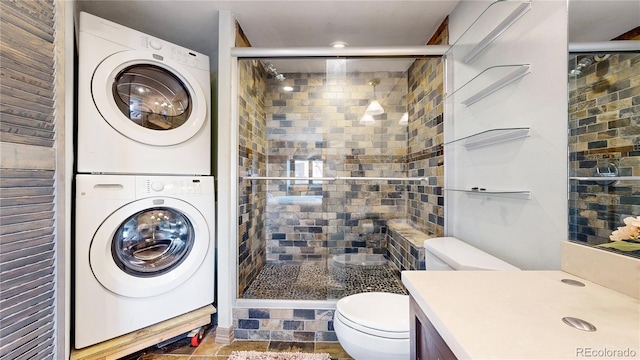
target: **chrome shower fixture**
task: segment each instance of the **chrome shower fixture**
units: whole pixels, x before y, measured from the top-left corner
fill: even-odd
[[[277,74],[277,70],[273,64],[272,63],[268,63],[264,65],[265,70],[270,74],[275,76]]]
[[[595,63],[600,62],[606,60],[610,57],[610,54],[597,54],[599,55],[587,56],[583,57],[577,64],[575,68],[569,71],[569,75],[575,77],[582,75],[583,70],[589,67]]]
[[[592,64],[594,63],[594,58],[591,56],[587,57],[584,57],[579,61],[574,69],[570,70],[569,75],[575,77],[577,77],[581,75],[583,70],[584,69],[588,67]]]
[[[264,66],[266,72],[274,77],[277,81],[282,82],[282,81],[286,80],[286,78],[284,74],[280,74],[272,63],[265,63]]]
[[[584,57],[579,61],[577,66],[581,68],[585,68],[589,66],[594,63],[594,58],[592,57]]]

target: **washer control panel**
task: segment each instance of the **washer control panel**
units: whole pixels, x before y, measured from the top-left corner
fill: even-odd
[[[152,191],[157,192],[162,191],[164,188],[164,182],[160,181],[152,181],[154,182],[150,182],[150,187]]]
[[[178,195],[196,195],[209,194],[213,192],[213,181],[212,177],[185,177],[155,176],[141,177],[136,177],[137,191],[138,196]]]

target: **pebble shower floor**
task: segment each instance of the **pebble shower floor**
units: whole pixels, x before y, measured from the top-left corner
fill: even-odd
[[[341,265],[327,266],[326,262],[316,261],[302,263],[266,264],[253,282],[245,292],[243,298],[248,299],[276,299],[315,300],[338,299],[350,295],[363,292],[387,292],[401,294],[408,294],[401,282],[398,271],[389,264],[381,265]]]

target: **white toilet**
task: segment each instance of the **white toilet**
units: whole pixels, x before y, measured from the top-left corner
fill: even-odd
[[[402,360],[409,359],[410,345],[409,295],[405,295],[377,292],[369,292],[356,294],[342,298],[337,302],[333,320],[334,329],[341,345],[348,354],[356,360]],[[425,240],[424,244],[426,260],[426,270],[519,270],[518,268],[461,241],[452,237],[442,237]]]

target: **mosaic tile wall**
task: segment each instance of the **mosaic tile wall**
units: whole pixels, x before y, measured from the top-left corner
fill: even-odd
[[[443,61],[439,57],[416,60],[409,70],[409,93],[407,102],[409,115],[407,164],[409,177],[426,176],[430,178],[428,183],[412,184],[408,189],[408,212],[407,220],[423,232],[432,236],[444,236],[444,151],[443,147],[444,137],[443,112],[444,72]],[[448,44],[448,17],[428,42],[429,45],[439,45]]]
[[[315,309],[272,309],[250,308],[235,308],[233,312],[234,326],[234,335],[236,339],[245,340],[263,340],[309,342],[336,342],[337,338],[333,326],[333,310]]]
[[[411,67],[409,71],[409,87],[408,104],[409,116],[407,165],[409,177],[424,176],[430,177],[428,183],[411,184],[408,190],[408,218],[414,225],[427,234],[438,236],[444,236],[444,197],[443,188],[444,184],[443,121],[443,107],[442,103],[443,85],[443,64],[440,58],[417,60]]]
[[[580,76],[569,78],[570,97],[569,110],[570,176],[595,176],[595,168],[606,168],[612,163],[618,168],[620,176],[640,176],[640,54],[614,54],[605,60],[597,62],[584,70]],[[592,244],[606,243],[611,232],[617,228],[624,225],[622,221],[623,217],[640,215],[640,184],[636,182],[621,182],[608,186],[595,183],[570,181],[569,218],[569,239]],[[570,63],[569,69],[574,69],[576,62],[581,60],[584,56],[579,56]]]
[[[412,224],[405,220],[390,220],[387,226],[388,252],[389,261],[393,263],[396,269],[400,271],[407,270],[425,270],[426,268],[424,241],[432,237],[419,230]]]
[[[313,166],[322,177],[406,177],[405,161],[407,138],[406,127],[397,123],[406,109],[407,79],[405,74],[398,72],[354,72],[335,76],[322,73],[287,73],[285,82],[268,79],[266,106],[268,135],[267,156],[267,175],[272,176],[312,176]],[[267,261],[291,261],[318,260],[333,254],[359,252],[386,254],[385,220],[404,216],[406,209],[405,185],[397,181],[295,181],[277,180],[268,182],[267,233]],[[375,95],[385,109],[385,114],[377,116],[374,125],[360,125],[359,120],[369,102],[374,96],[374,88],[367,82],[375,77],[381,83],[375,87]],[[285,84],[294,87],[292,92],[281,91]]]
[[[248,284],[252,282],[265,264],[265,248],[264,240],[266,235],[265,228],[266,187],[264,182],[252,182],[241,179],[250,172],[259,173],[264,171],[266,167],[266,133],[265,110],[266,74],[263,67],[258,61],[253,60],[238,62],[239,82],[239,156],[238,163],[240,180],[239,178],[238,237],[238,296],[241,296]]]

